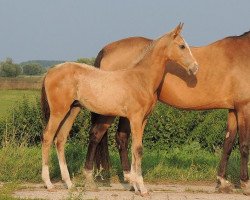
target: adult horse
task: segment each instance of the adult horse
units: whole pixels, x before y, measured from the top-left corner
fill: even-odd
[[[235,140],[237,129],[239,133],[239,137],[241,158],[241,167],[240,174],[241,184],[245,193],[250,193],[250,185],[247,166],[248,160],[250,140],[250,31],[238,36],[228,37],[203,47],[191,47],[191,50],[197,61],[201,67],[197,76],[188,76],[183,69],[172,63],[168,63],[166,67],[165,77],[161,87],[158,92],[160,101],[175,107],[190,110],[199,110],[221,108],[228,109],[228,115],[226,135],[224,143],[222,155],[218,171],[218,186],[220,191],[227,191],[231,189],[231,185],[226,179],[226,169],[228,161]],[[133,64],[140,53],[152,40],[141,37],[132,37],[111,43],[104,47],[99,53],[95,62],[95,66],[104,70],[115,70],[133,67]],[[130,130],[129,123],[125,118],[120,118],[116,138],[123,169],[126,173],[130,170],[127,149]],[[90,133],[89,155],[92,152],[91,148],[95,142],[97,137],[107,131],[108,126],[105,126],[106,117],[92,113],[92,127]],[[107,134],[106,133],[97,147],[96,157],[97,167],[101,164],[103,168],[109,169],[108,157]],[[87,169],[92,161],[87,159],[85,165]],[[94,155],[90,155],[89,158],[94,159]]]
[[[48,162],[50,146],[54,138],[56,143],[57,151],[62,178],[66,183],[69,189],[72,185],[65,160],[64,151],[64,145],[75,118],[79,112],[81,107],[86,108],[93,112],[108,116],[107,125],[111,124],[115,116],[126,117],[130,122],[132,134],[132,157],[131,172],[127,177],[135,189],[135,192],[141,192],[141,196],[147,194],[147,190],[144,185],[141,170],[142,144],[142,137],[147,117],[151,112],[157,100],[157,90],[163,78],[166,64],[169,59],[178,63],[188,71],[197,72],[198,65],[185,41],[180,35],[182,27],[180,23],[174,30],[151,42],[147,49],[140,55],[134,67],[130,69],[113,71],[104,71],[85,64],[71,63],[60,64],[49,70],[44,79],[42,90],[42,102],[43,108],[50,112],[47,125],[43,135],[42,148],[42,178],[49,190],[54,189],[50,180]],[[92,167],[88,172],[92,174]]]

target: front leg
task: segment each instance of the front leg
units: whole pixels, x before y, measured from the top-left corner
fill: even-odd
[[[139,193],[139,189],[140,191],[142,196],[148,195],[148,192],[145,186],[144,185],[142,174],[141,165],[142,153],[143,155],[142,139],[143,133],[146,122],[147,121],[142,119],[144,118],[137,117],[137,118],[130,119],[131,130],[132,134],[132,156],[131,171],[129,177],[128,177],[135,190],[136,193]]]

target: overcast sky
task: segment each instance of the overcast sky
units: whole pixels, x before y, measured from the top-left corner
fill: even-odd
[[[130,36],[142,36],[151,38],[155,38],[169,31],[173,28],[180,22],[185,22],[183,35],[189,44],[195,46],[199,46],[206,45],[219,39],[232,35],[239,35],[250,30],[250,0],[138,0],[0,0],[0,60],[10,57],[16,62],[38,59],[61,60],[75,60],[81,57],[95,57],[100,49],[107,43]]]

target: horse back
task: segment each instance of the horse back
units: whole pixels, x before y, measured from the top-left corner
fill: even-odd
[[[132,67],[134,63],[133,63],[143,50],[152,40],[147,38],[141,37],[129,37],[131,38],[127,38],[117,41],[111,43],[102,48],[102,49],[98,54],[95,61],[94,66],[103,70],[105,70],[109,71],[123,69]]]

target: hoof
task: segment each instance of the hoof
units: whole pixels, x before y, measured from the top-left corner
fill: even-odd
[[[243,191],[243,194],[249,196],[250,194],[250,182],[249,181],[245,182],[241,181],[241,187]]]
[[[233,187],[231,183],[225,179],[221,177],[217,177],[218,181],[218,183],[216,187],[216,190],[221,193],[232,193],[233,191]]]
[[[91,182],[93,181],[89,182],[86,182],[84,188],[89,191],[94,191],[95,192],[99,191],[98,186],[94,183],[96,182]]]
[[[53,188],[48,188],[47,191],[50,192],[56,192],[57,191],[55,187],[51,187]]]
[[[233,188],[230,186],[226,187],[219,187],[218,190],[219,193],[232,193],[233,192]]]
[[[144,193],[141,193],[141,196],[144,197],[150,197],[150,193],[148,192]]]

